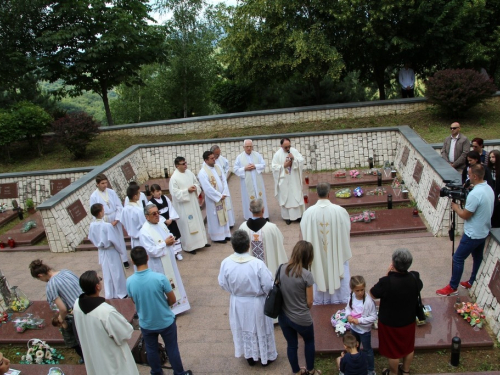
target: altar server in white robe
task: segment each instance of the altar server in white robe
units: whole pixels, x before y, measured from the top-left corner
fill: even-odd
[[[119,253],[116,248],[120,241],[117,237],[112,225],[103,220],[104,214],[103,204],[97,203],[91,206],[91,214],[97,219],[90,224],[88,239],[98,248],[98,257],[103,273],[103,280],[105,288],[105,299],[123,298],[127,296],[126,283],[126,277]]]
[[[103,288],[102,283],[95,271],[86,271],[81,276],[79,282],[83,293],[75,302],[73,308],[74,319],[85,360],[86,375],[140,375],[127,342],[132,337],[133,327],[114,307],[106,303],[104,298],[98,296]]]
[[[144,213],[144,207],[142,206],[142,202],[140,202],[139,186],[129,186],[127,189],[127,197],[129,201],[125,206],[122,212],[122,221],[125,228],[127,232],[131,238],[131,247],[140,246],[139,237],[140,230],[146,220]]]
[[[107,188],[108,184],[108,178],[103,174],[98,174],[96,177],[96,183],[97,189],[91,194],[89,207],[96,203],[99,203],[103,205],[105,213],[104,220],[112,225],[120,242],[119,246],[117,246],[117,250],[118,250],[125,268],[129,268],[128,256],[124,239],[123,228],[121,222],[121,216],[123,208],[122,204],[117,194],[111,189]]]
[[[281,215],[288,225],[293,221],[300,219],[305,210],[303,191],[303,181],[302,176],[305,160],[303,157],[295,148],[291,147],[291,141],[287,137],[280,140],[281,148],[275,154],[272,161],[272,169],[274,181],[275,195],[281,208]]]
[[[243,212],[245,220],[247,220],[252,217],[252,215],[249,209],[250,203],[251,200],[259,198],[263,200],[265,210],[264,213],[264,218],[269,218],[269,212],[267,206],[267,201],[264,183],[262,175],[265,169],[265,162],[261,155],[253,150],[253,141],[248,139],[244,141],[244,151],[236,158],[233,171],[240,179]]]
[[[165,275],[169,280],[176,297],[176,303],[172,307],[172,311],[176,314],[189,310],[190,306],[188,301],[186,292],[176,263],[172,246],[175,242],[175,238],[169,231],[164,222],[160,222],[159,210],[154,204],[150,203],[144,209],[144,213],[147,221],[145,222],[140,231],[140,244],[146,251],[149,257],[148,266],[151,271],[160,273]]]
[[[253,217],[242,223],[239,229],[246,231],[250,238],[250,254],[264,262],[274,276],[279,265],[288,262],[288,258],[284,246],[284,239],[283,235],[277,226],[263,218],[264,207],[262,199],[255,199],[250,202],[250,207]]]
[[[172,175],[169,182],[169,190],[172,196],[172,202],[175,209],[179,216],[177,222],[181,235],[181,242],[183,250],[192,254],[196,254],[196,249],[204,247],[210,247],[211,245],[207,243],[207,238],[204,223],[199,204],[198,198],[202,190],[199,182],[195,175],[187,168],[187,163],[184,157],[177,157],[174,161],[176,169]]]
[[[218,278],[219,284],[223,289],[231,293],[230,299],[229,312],[230,327],[232,332],[236,358],[243,356],[252,367],[259,359],[264,367],[277,358],[273,323],[272,319],[264,315],[264,306],[267,294],[272,289],[274,281],[273,276],[262,261],[250,255],[249,251],[250,241],[247,233],[242,230],[236,230],[230,240],[235,253],[222,261]]]
[[[203,156],[204,162],[200,171],[199,170],[198,178],[205,194],[206,209],[208,229],[209,235],[212,241],[219,243],[227,243],[231,235],[229,227],[228,217],[226,203],[226,199],[229,195],[226,179],[222,170],[219,166],[215,164],[215,157],[213,151],[204,151]]]
[[[230,169],[229,161],[225,157],[221,155],[221,148],[217,145],[213,145],[210,150],[214,153],[215,161],[218,166],[222,168],[225,177],[228,178],[228,173]],[[231,228],[235,225],[234,211],[231,197],[230,195],[226,197],[226,204],[231,208],[227,208],[228,220],[230,228]]]
[[[142,207],[145,207],[149,202],[146,196],[143,192],[140,192],[140,195],[139,202]],[[134,181],[132,181],[129,183],[129,187],[136,186],[138,186],[140,191],[140,187],[138,183]],[[129,202],[129,196],[125,197],[124,206],[125,208]]]
[[[330,183],[319,183],[317,186],[318,202],[305,211],[300,224],[303,240],[313,243],[314,251],[314,260],[311,267],[311,271],[314,277],[315,283],[313,287],[314,293],[314,304],[320,305],[325,304],[332,304],[347,303],[350,293],[349,282],[350,278],[349,261],[352,256],[350,245],[350,232],[351,224],[349,215],[343,207],[333,204],[329,199]]]

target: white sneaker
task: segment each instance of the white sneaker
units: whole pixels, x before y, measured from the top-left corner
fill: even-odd
[[[176,259],[180,261],[184,259],[183,258],[181,254],[179,253],[177,254],[176,255]]]

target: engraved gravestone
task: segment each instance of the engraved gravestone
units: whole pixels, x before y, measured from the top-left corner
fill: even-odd
[[[122,171],[125,177],[126,181],[129,181],[134,178],[136,174],[135,173],[132,166],[131,166],[130,162],[127,162],[121,166]]]
[[[0,184],[0,198],[5,198],[3,199],[12,198],[17,198],[19,197],[18,192],[18,188],[17,183],[3,183],[5,184]]]
[[[432,204],[434,208],[437,208],[437,206],[440,196],[440,187],[436,182],[434,180],[430,188],[428,197],[428,201]]]
[[[405,166],[407,165],[407,163],[409,155],[410,150],[409,150],[408,146],[405,146],[403,152],[401,159],[401,163]]]
[[[497,300],[500,304],[500,261],[497,260],[497,262],[494,269],[488,286],[491,291],[493,295]]]
[[[421,176],[423,169],[423,164],[419,161],[417,161],[415,166],[413,176],[414,180],[418,183],[420,182]]]
[[[54,179],[50,180],[50,194],[53,195],[57,194],[59,192],[71,184],[71,180],[70,178],[67,178],[63,179]]]
[[[66,208],[74,224],[76,224],[81,221],[81,220],[87,216],[87,213],[82,204],[80,200],[79,199],[73,203]]]

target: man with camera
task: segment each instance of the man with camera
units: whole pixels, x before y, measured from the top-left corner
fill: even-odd
[[[436,291],[436,294],[442,296],[450,296],[458,294],[457,289],[459,284],[466,289],[470,289],[476,278],[477,273],[483,258],[483,253],[486,237],[488,236],[491,226],[491,217],[493,212],[494,202],[494,192],[484,179],[485,171],[483,165],[477,164],[470,167],[468,172],[470,181],[474,187],[467,197],[465,207],[461,208],[459,204],[455,202],[450,203],[452,210],[455,211],[460,218],[464,219],[464,232],[459,245],[453,257],[452,276],[449,285]],[[466,281],[460,282],[463,271],[465,259],[472,254],[473,260],[473,266],[470,278]]]

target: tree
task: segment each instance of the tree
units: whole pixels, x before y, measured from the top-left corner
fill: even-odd
[[[71,85],[70,93],[77,96],[84,90],[92,90],[101,96],[105,109],[108,125],[114,125],[109,105],[108,90],[122,83],[140,83],[138,72],[141,65],[155,61],[161,53],[162,35],[158,28],[147,24],[151,19],[148,14],[149,8],[147,0],[63,0],[54,3],[48,9],[49,15],[40,41],[43,46],[43,55],[41,60],[49,81],[53,82],[61,78],[67,85]]]
[[[85,156],[87,147],[90,142],[97,137],[100,131],[99,128],[101,125],[90,116],[84,112],[74,112],[60,118],[53,122],[52,127],[56,136],[60,143],[64,145],[76,159],[82,158]]]
[[[12,114],[7,110],[0,110],[0,145],[6,154],[6,160],[10,161],[10,147],[12,143],[18,141],[21,137],[21,133],[19,130],[18,124],[14,122]]]

